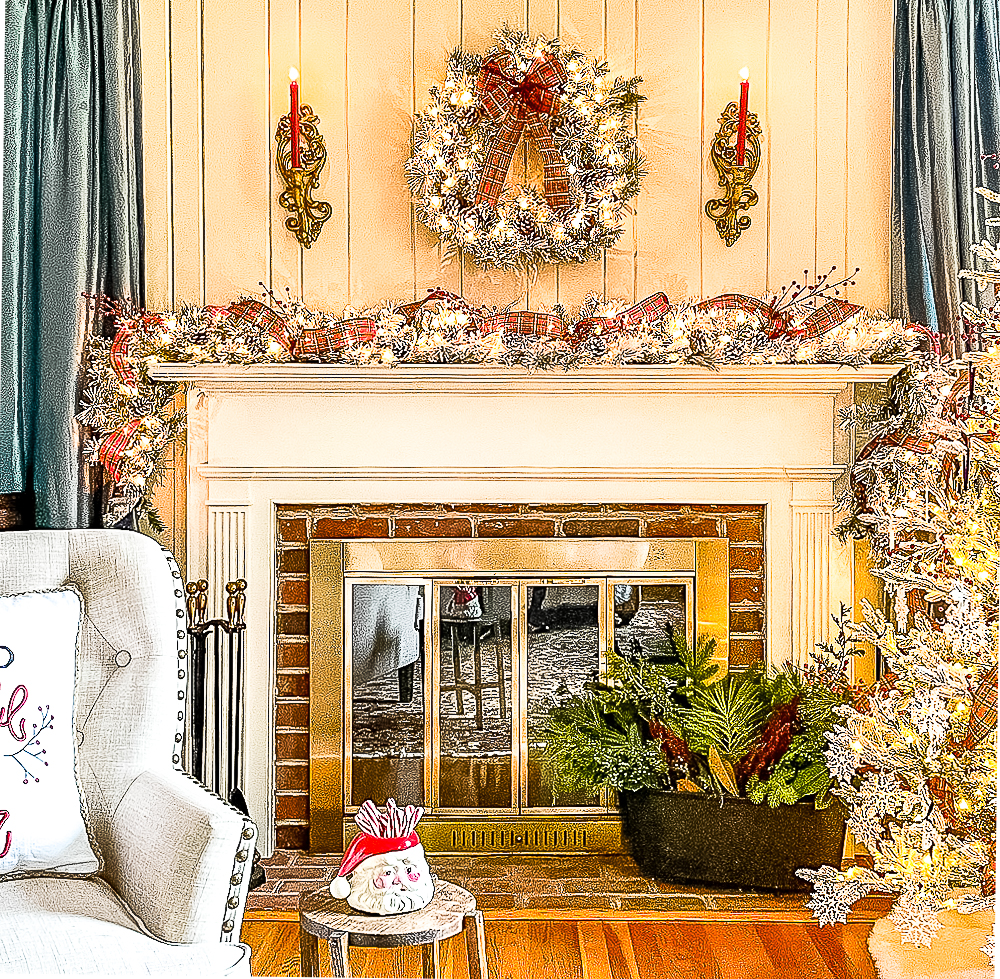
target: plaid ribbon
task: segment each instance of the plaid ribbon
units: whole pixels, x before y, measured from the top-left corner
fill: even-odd
[[[644,322],[655,322],[670,313],[671,306],[669,300],[661,291],[646,298],[637,304],[613,318],[601,317],[588,317],[579,321],[573,328],[573,337],[575,342],[582,342],[595,334],[607,334],[636,328]]]
[[[377,324],[372,318],[363,317],[312,330],[303,330],[295,344],[295,356],[323,360],[328,359],[338,351],[357,345],[374,341],[377,334]]]
[[[271,308],[256,300],[245,299],[232,304],[227,308],[232,325],[238,329],[251,328],[265,331],[283,347],[286,352],[291,352],[295,344],[295,339],[286,320]]]
[[[840,326],[862,311],[862,307],[839,299],[834,299],[827,302],[808,316],[799,326],[792,329],[786,329],[785,333],[807,340],[816,339],[832,329]]]
[[[711,309],[728,310],[741,310],[750,315],[757,315],[765,324],[771,322],[771,307],[758,298],[737,294],[724,294],[711,299],[702,301],[695,306],[696,311],[705,312]]]
[[[834,328],[841,325],[861,311],[863,307],[841,300],[831,300],[812,313],[797,327],[791,327],[791,311],[781,311],[757,298],[738,294],[725,294],[697,304],[695,310],[706,311],[710,309],[739,310],[758,317],[762,327],[772,340],[786,335],[808,340],[817,338]]]
[[[929,793],[943,814],[950,827],[957,830],[963,828],[963,822],[958,811],[956,794],[951,784],[943,777],[935,774],[928,779],[928,789]]]
[[[527,310],[519,310],[490,316],[484,321],[480,329],[483,335],[502,330],[527,336],[556,339],[566,339],[567,330],[561,319],[557,315],[532,312]]]
[[[470,317],[470,322],[474,323],[482,320],[482,311],[475,307],[471,306],[461,297],[445,290],[431,289],[427,297],[422,300],[398,306],[398,311],[404,315],[407,322],[411,322],[423,306],[432,301],[441,301],[444,307],[459,310],[466,313]]]
[[[131,387],[137,387],[137,377],[130,360],[130,348],[135,329],[135,320],[128,319],[117,330],[110,348],[110,361],[115,374],[122,383]]]
[[[98,458],[113,482],[118,482],[121,474],[121,462],[125,452],[132,444],[141,425],[141,419],[132,419],[103,438],[98,449]]]
[[[485,60],[477,79],[476,96],[485,113],[499,124],[499,129],[489,146],[476,191],[475,204],[497,205],[516,149],[522,135],[534,141],[543,162],[543,193],[550,207],[557,213],[570,207],[569,174],[548,129],[547,120],[559,111],[559,88],[569,79],[559,59],[547,53],[536,58],[520,81],[515,75],[516,61],[511,54],[504,52]]]
[[[963,746],[971,750],[978,746],[997,727],[998,672],[995,665],[984,678],[974,695],[966,735],[962,742]]]

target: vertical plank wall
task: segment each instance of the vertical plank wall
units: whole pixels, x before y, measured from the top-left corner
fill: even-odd
[[[259,292],[258,282],[334,311],[391,298],[415,298],[438,286],[463,293],[475,302],[578,306],[588,292],[634,300],[661,289],[674,299],[739,291],[760,294],[809,271],[862,267],[850,299],[883,308],[888,300],[892,0],[141,0],[148,305],[159,309],[190,303],[225,304],[241,294]],[[555,35],[610,63],[612,74],[644,76],[637,131],[650,171],[617,245],[589,266],[546,267],[534,278],[481,270],[468,261],[442,265],[439,243],[414,217],[402,171],[410,146],[411,122],[454,45],[485,52],[494,28],[505,21],[536,34]],[[301,71],[301,97],[319,116],[329,155],[318,194],[334,208],[317,242],[306,251],[284,227],[273,160],[273,135],[279,116],[288,111],[288,69],[293,64]],[[738,98],[738,71],[745,63],[751,70],[750,107],[763,126],[762,160],[753,184],[761,200],[751,211],[752,227],[727,249],[703,207],[719,190],[707,153],[725,103]],[[183,468],[161,490],[157,502],[170,529],[164,541],[183,555]],[[513,177],[524,179],[525,157],[517,155]]]
[[[577,305],[589,291],[635,299],[661,288],[674,297],[773,289],[806,270],[862,266],[853,299],[881,307],[887,298],[891,33],[891,0],[292,0],[142,0],[148,302],[160,308],[187,302],[224,303],[262,283],[330,308],[422,295],[431,285],[460,290],[474,300]],[[411,120],[455,44],[485,51],[493,28],[503,21],[576,44],[609,62],[613,73],[645,77],[637,133],[648,160],[649,176],[617,246],[588,267],[544,268],[535,279],[481,270],[468,261],[441,268],[438,241],[414,219],[401,169],[409,151]],[[273,166],[273,131],[286,109],[288,66],[300,69],[302,99],[318,112],[329,155],[319,194],[334,210],[313,248],[302,250],[284,227]],[[703,206],[718,190],[707,152],[723,106],[738,96],[738,70],[745,64],[751,68],[751,107],[764,125],[763,158],[754,183],[761,201],[750,213],[753,225],[731,249],[724,245]],[[515,177],[523,178],[523,157],[518,154]]]

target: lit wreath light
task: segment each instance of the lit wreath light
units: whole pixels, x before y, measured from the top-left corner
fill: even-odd
[[[558,40],[537,39],[505,27],[494,33],[495,45],[483,56],[457,49],[448,57],[446,82],[429,90],[430,105],[416,117],[412,155],[405,167],[418,218],[446,244],[446,258],[462,251],[481,266],[522,272],[543,263],[590,262],[619,240],[626,203],[639,193],[646,165],[629,125],[637,104],[645,99],[637,90],[641,77],[610,79],[607,64],[595,62],[576,49],[562,49]],[[525,144],[531,144],[541,158],[544,176],[542,193],[533,185],[505,186],[509,170],[521,169]]]

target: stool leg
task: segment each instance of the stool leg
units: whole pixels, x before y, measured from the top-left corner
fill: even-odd
[[[476,722],[478,731],[483,729],[483,715],[482,700],[483,696],[482,681],[482,671],[480,637],[480,630],[478,624],[472,624],[474,647],[473,653],[474,661],[475,686],[474,693],[476,708]]]
[[[465,935],[470,979],[489,979],[486,958],[483,916],[481,911],[476,911],[465,916],[463,930]]]
[[[459,715],[464,714],[463,697],[463,692],[461,686],[462,679],[460,656],[458,627],[455,625],[451,625],[450,630],[453,659],[454,679],[457,704],[457,711]]]
[[[318,938],[300,927],[300,975],[308,977],[320,976],[319,959]]]
[[[423,979],[441,979],[440,972],[440,943],[437,939],[432,942],[422,946],[422,971]]]
[[[506,709],[505,673],[503,662],[503,647],[500,641],[500,636],[498,631],[493,634],[496,651],[496,665],[498,681],[499,699],[501,719],[506,715]]]
[[[331,975],[340,979],[352,979],[348,956],[348,932],[335,932],[330,935],[329,943],[331,966]]]

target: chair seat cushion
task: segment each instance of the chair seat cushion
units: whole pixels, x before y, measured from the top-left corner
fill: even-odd
[[[208,942],[182,945],[169,944],[148,936],[106,882],[98,878],[26,878],[0,881],[0,975],[51,974],[250,976],[250,947],[239,943]]]

